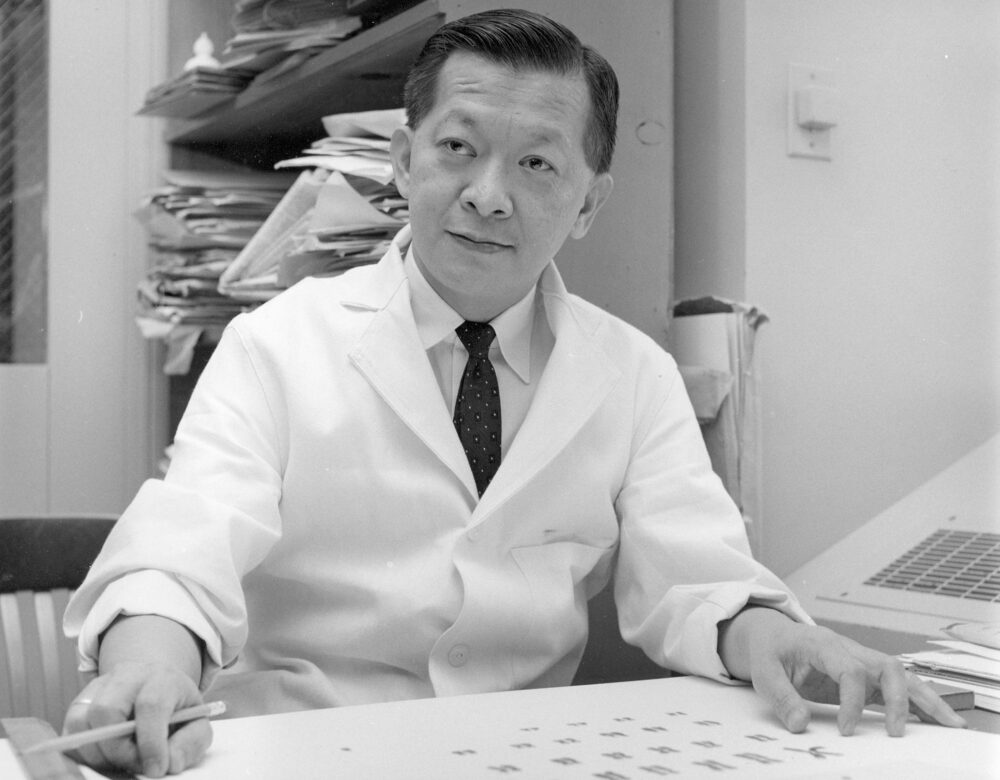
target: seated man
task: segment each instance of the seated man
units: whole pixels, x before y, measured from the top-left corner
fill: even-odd
[[[713,472],[677,368],[669,356],[633,327],[568,293],[552,260],[567,237],[582,238],[609,194],[619,86],[608,63],[563,27],[536,14],[497,10],[447,24],[429,39],[405,86],[408,125],[394,133],[391,150],[399,191],[410,200],[411,222],[380,263],[333,278],[308,279],[230,325],[202,377],[177,432],[175,457],[165,480],[147,482],[124,514],[66,614],[88,668],[97,673],[67,714],[68,732],[135,716],[137,736],[80,749],[83,760],[161,775],[197,763],[211,740],[204,719],[167,734],[168,714],[201,701],[206,690],[239,715],[571,683],[587,640],[587,601],[613,577],[622,634],[662,667],[725,681],[751,681],[791,731],[803,730],[810,715],[800,696],[840,702],[840,730],[851,734],[866,702],[885,700],[888,733],[902,735],[910,703],[942,724],[963,723],[939,698],[892,659],[813,625],[782,583],[751,557],[740,515]]]

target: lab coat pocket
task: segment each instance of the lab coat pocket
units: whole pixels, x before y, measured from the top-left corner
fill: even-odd
[[[532,630],[525,633],[524,642],[539,645],[535,650],[557,657],[570,651],[587,637],[587,600],[607,583],[614,548],[594,546],[572,541],[560,541],[540,545],[512,548],[511,554],[528,584],[531,594]]]

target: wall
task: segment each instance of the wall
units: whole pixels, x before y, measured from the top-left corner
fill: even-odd
[[[781,574],[788,573],[929,478],[1000,429],[1000,331],[997,227],[1000,112],[1000,4],[986,0],[754,0],[750,2],[678,1],[678,156],[677,296],[718,292],[758,304],[772,319],[760,332],[757,368],[763,385],[763,533],[759,556]],[[785,150],[787,64],[800,63],[832,69],[840,95],[840,122],[833,132],[833,160],[826,162],[787,157]],[[713,134],[739,150],[711,148],[702,138]],[[706,49],[720,60],[713,70],[701,65]],[[743,111],[744,119],[736,131],[722,122]],[[701,113],[685,117],[685,106],[693,102]],[[733,214],[744,199],[743,223]]]
[[[744,260],[746,253],[746,193],[744,185],[746,164],[746,106],[743,96],[745,89],[745,22],[742,3],[694,2],[683,0],[677,3],[675,77],[675,178],[676,222],[674,282],[678,299],[707,294],[741,301],[745,292]]]
[[[157,390],[161,381],[150,346],[140,336],[134,322],[135,285],[145,272],[147,261],[145,234],[134,215],[140,201],[159,180],[157,160],[159,122],[134,116],[148,88],[162,79],[162,4],[158,0],[121,4],[106,0],[84,3],[61,0],[53,4],[51,167],[50,365],[51,473],[49,511],[120,512],[144,478],[153,472],[159,421]],[[107,31],[98,47],[80,30]]]

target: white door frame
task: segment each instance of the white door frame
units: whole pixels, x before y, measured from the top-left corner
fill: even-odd
[[[159,368],[157,345],[142,340],[134,323],[135,286],[148,266],[145,233],[133,214],[144,195],[157,184],[165,156],[161,121],[134,116],[148,88],[166,78],[166,0],[89,0],[49,0],[49,245],[48,362],[43,365],[0,366],[0,515],[121,511],[143,479],[155,472],[156,457],[166,438],[165,381]]]

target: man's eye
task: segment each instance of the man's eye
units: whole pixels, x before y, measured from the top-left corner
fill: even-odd
[[[541,171],[552,170],[552,166],[545,160],[539,157],[529,157],[524,160],[523,164],[532,171]]]
[[[474,152],[469,145],[462,141],[454,139],[447,139],[442,142],[442,144],[445,148],[452,153],[461,155],[472,156]]]

